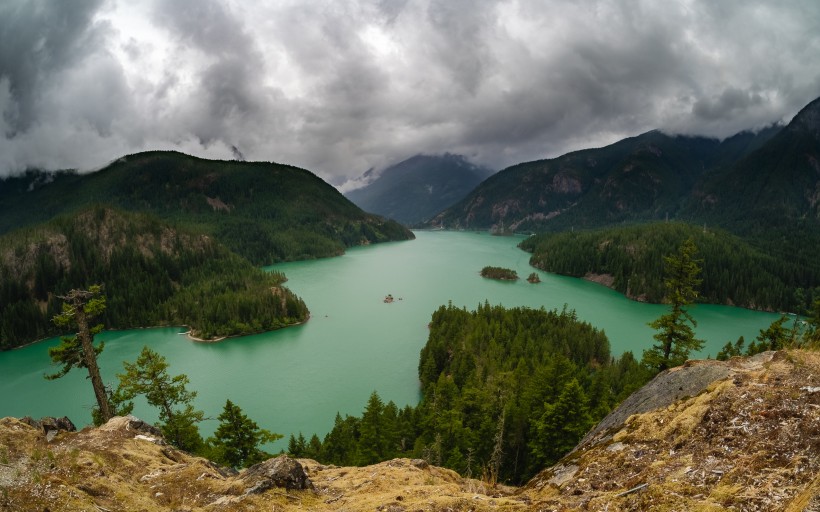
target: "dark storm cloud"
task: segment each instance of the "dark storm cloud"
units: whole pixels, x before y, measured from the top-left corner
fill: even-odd
[[[51,2],[47,0],[10,0],[0,4],[0,80],[6,80],[12,106],[3,111],[8,137],[30,127],[38,115],[38,102],[43,99],[43,88],[63,70],[71,67],[93,51],[100,38],[99,30],[92,25],[92,16],[103,0],[80,0],[69,2]]]
[[[820,92],[820,2],[752,0],[747,2],[570,0],[307,0],[303,1],[161,0],[143,3],[31,1],[13,1],[0,7],[0,134],[0,174],[32,166],[93,168],[124,153],[157,148],[174,148],[208,157],[232,158],[234,147],[250,160],[274,160],[306,167],[337,183],[419,153],[456,152],[495,168],[611,142],[652,129],[720,137],[790,117]]]

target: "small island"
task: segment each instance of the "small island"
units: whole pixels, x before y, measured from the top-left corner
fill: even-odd
[[[538,273],[533,272],[528,276],[527,281],[532,284],[536,284],[541,282],[540,277],[536,274]]]
[[[517,272],[514,270],[500,267],[486,266],[481,271],[481,276],[487,278],[501,280],[506,280],[513,281],[518,279]]]

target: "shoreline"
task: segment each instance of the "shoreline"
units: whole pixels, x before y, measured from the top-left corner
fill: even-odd
[[[307,318],[303,321],[287,325],[276,329],[261,331],[253,333],[225,336],[212,339],[204,339],[195,337],[191,335],[191,327],[186,325],[161,325],[134,327],[119,329],[106,329],[102,332],[118,332],[136,330],[171,328],[187,329],[187,331],[176,333],[179,335],[185,335],[189,341],[197,343],[217,343],[227,339],[236,338],[274,331],[304,324],[310,319],[309,313]],[[35,340],[4,350],[0,350],[0,352],[13,351],[25,348],[55,338],[60,338],[63,336],[68,336],[71,334],[60,334],[49,337]]]
[[[185,335],[188,340],[197,343],[209,344],[221,342],[228,339],[237,338],[270,332],[272,332],[287,328],[305,324],[310,318],[309,314],[304,321],[291,324],[275,329],[243,334],[223,336],[211,339],[198,338],[191,335],[191,330],[189,326],[181,326],[186,327],[190,330],[178,333],[180,335]]]

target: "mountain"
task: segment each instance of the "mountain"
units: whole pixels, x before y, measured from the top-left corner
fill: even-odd
[[[528,511],[533,510],[763,510],[777,512],[820,510],[820,458],[816,457],[820,420],[819,353],[809,351],[770,352],[729,361],[694,361],[659,374],[592,429],[574,451],[518,489],[483,480],[467,478],[420,460],[396,459],[364,467],[337,467],[306,459],[274,458],[237,473],[168,446],[155,429],[134,417],[117,417],[100,427],[74,431],[67,421],[2,418],[0,426],[0,510],[48,510],[52,512],[114,510],[176,511],[295,510],[405,511],[418,510]]]
[[[459,155],[445,154],[436,156],[430,155],[417,155],[385,169],[380,175],[364,187],[348,192],[346,197],[363,209],[398,221],[406,225],[414,225],[424,221],[461,199],[477,185],[493,173],[490,169],[474,165]]]
[[[653,131],[622,140],[606,147],[573,152],[557,158],[519,164],[503,170],[486,180],[461,201],[433,218],[427,225],[464,229],[490,229],[496,231],[537,231],[595,227],[624,222],[662,219],[678,215],[685,201],[709,172],[745,156],[763,146],[782,129],[773,126],[756,133],[744,132],[723,141],[701,137],[671,136],[658,131]]]
[[[151,213],[166,221],[213,236],[229,248],[257,265],[286,261],[340,255],[346,247],[384,241],[412,239],[412,233],[397,223],[362,211],[327,183],[308,171],[294,167],[273,163],[205,160],[175,152],[155,151],[126,156],[96,172],[81,175],[71,171],[52,173],[32,171],[0,181],[0,234],[20,227],[33,225],[92,204],[103,204],[127,211]]]
[[[161,325],[188,325],[192,336],[208,339],[267,331],[306,321],[309,313],[305,304],[283,285],[286,276],[276,272],[265,272],[227,249],[211,237],[169,224],[150,214],[125,212],[93,205],[72,214],[62,215],[48,222],[0,236],[0,350],[63,333],[50,319],[61,311],[62,301],[58,298],[74,288],[86,289],[93,284],[103,284],[107,310],[99,319],[109,330]]]
[[[732,165],[708,177],[695,189],[688,208],[690,215],[714,220],[719,219],[724,223],[742,230],[748,229],[750,224],[756,229],[765,228],[786,223],[803,223],[817,226],[820,222],[820,97],[802,109],[787,126],[761,147],[739,159]]]

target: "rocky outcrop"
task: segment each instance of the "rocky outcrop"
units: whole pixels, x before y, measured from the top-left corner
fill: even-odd
[[[296,460],[284,455],[281,455],[250,467],[240,475],[240,479],[247,484],[246,494],[259,494],[275,487],[284,488],[290,490],[302,490],[314,488],[301,464]]]
[[[39,420],[35,420],[27,416],[19,420],[22,422],[42,431],[48,441],[50,441],[61,431],[72,432],[76,431],[76,427],[67,416],[60,418],[48,417],[44,417]]]
[[[524,488],[543,510],[693,510],[820,511],[820,374],[820,353],[807,351],[768,352],[751,358],[736,358],[727,362],[697,361],[663,373],[623,403],[557,465],[540,473]]]

